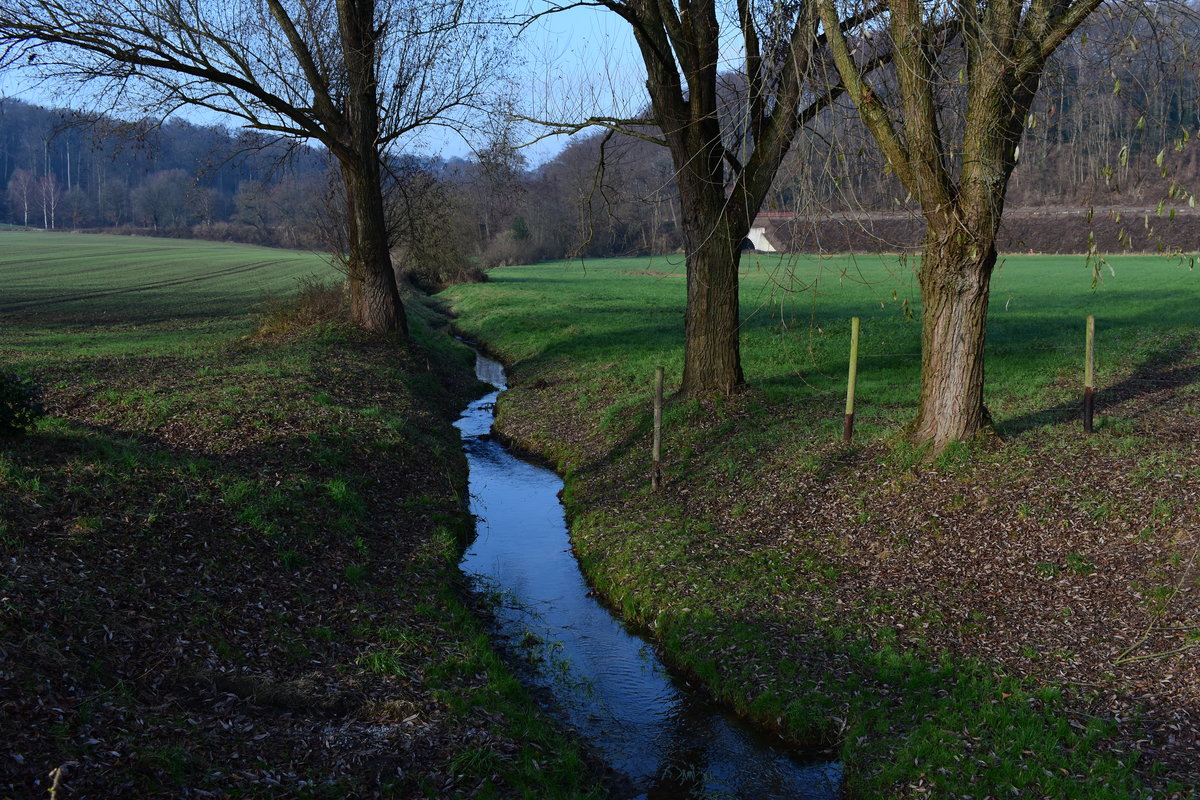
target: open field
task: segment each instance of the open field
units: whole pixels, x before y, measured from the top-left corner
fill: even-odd
[[[565,475],[575,545],[594,584],[626,617],[655,631],[671,661],[701,677],[727,701],[797,740],[829,742],[847,763],[848,793],[860,797],[1193,797],[1200,783],[1200,666],[1200,273],[1161,257],[1115,257],[1095,289],[1082,257],[1009,256],[994,279],[989,331],[987,401],[1000,434],[928,459],[903,441],[904,425],[914,417],[919,375],[919,309],[911,270],[891,258],[748,257],[743,266],[743,361],[750,386],[736,396],[668,406],[664,448],[666,483],[657,494],[648,485],[652,368],[666,365],[668,388],[681,379],[683,264],[667,259],[548,264],[493,270],[490,283],[445,291],[460,327],[513,365],[498,424],[506,436],[554,461]],[[863,317],[857,437],[851,448],[840,443],[850,316]],[[1098,317],[1098,433],[1084,438],[1079,421],[1085,320]]]
[[[331,270],[327,256],[292,251],[199,241],[24,231],[4,231],[0,233],[0,272],[4,278],[4,292],[0,299],[0,312],[7,314],[36,311],[43,315],[92,315],[99,320],[122,317],[130,310],[143,320],[172,319],[245,313],[248,305],[266,294],[292,290],[296,277],[315,273],[328,274]]]
[[[298,276],[338,277],[315,255],[201,243],[0,232],[0,371],[18,370],[38,379],[51,413],[32,434],[0,446],[0,797],[45,797],[60,766],[57,797],[591,796],[597,790],[576,746],[556,733],[491,649],[487,636],[464,601],[456,563],[469,522],[464,509],[465,465],[451,420],[475,389],[469,351],[430,328],[438,320],[414,302],[413,342],[364,338],[328,314],[324,321],[288,331],[298,303],[277,300],[259,309],[265,291],[292,293]],[[308,285],[308,301],[339,305],[341,292]],[[258,321],[270,322],[275,335],[253,335]]]
[[[13,230],[0,232],[0,315],[6,326],[21,326],[25,333],[42,328],[46,334],[24,344],[37,347],[68,343],[76,331],[87,331],[81,345],[91,348],[173,347],[195,340],[198,331],[217,333],[245,327],[255,306],[267,296],[293,293],[300,278],[312,276],[325,280],[337,277],[327,257],[317,254],[211,242]],[[143,327],[142,337],[128,336],[127,327],[135,324]]]
[[[773,402],[831,395],[830,408],[844,391],[850,317],[863,318],[858,389],[864,418],[904,420],[917,397],[920,357],[919,297],[911,270],[892,257],[747,256],[742,262],[743,365],[748,381]],[[1095,289],[1084,258],[1067,256],[1009,256],[995,276],[988,334],[988,404],[1000,424],[1022,424],[1018,418],[1033,405],[1072,401],[1079,391],[1058,392],[1077,370],[1082,381],[1084,325],[1087,314],[1097,315],[1101,382],[1139,362],[1167,355],[1196,328],[1200,274],[1173,260],[1155,256],[1114,258]],[[463,323],[517,362],[570,357],[573,362],[604,362],[606,378],[648,388],[655,364],[667,367],[668,385],[681,379],[682,318],[685,284],[679,258],[592,260],[493,270],[491,284],[450,290],[450,298],[480,298]],[[867,436],[889,429],[886,422]],[[835,410],[829,424],[841,425]]]

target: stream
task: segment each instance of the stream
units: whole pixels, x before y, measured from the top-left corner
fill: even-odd
[[[496,389],[468,406],[458,423],[469,465],[470,510],[476,516],[476,538],[459,564],[478,590],[498,595],[495,614],[503,645],[529,662],[528,679],[539,694],[550,696],[553,709],[608,765],[631,780],[638,798],[798,798],[809,800],[837,798],[841,775],[840,763],[796,753],[777,738],[753,728],[667,671],[650,642],[628,629],[592,596],[573,554],[559,494],[563,484],[554,472],[515,457],[491,435],[496,399],[506,387],[506,375],[500,363],[479,354],[475,374]]]

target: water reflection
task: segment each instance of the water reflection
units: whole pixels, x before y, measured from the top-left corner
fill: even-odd
[[[534,663],[537,684],[550,692],[566,720],[599,751],[613,768],[629,776],[645,798],[835,798],[840,780],[840,764],[799,758],[775,739],[754,731],[669,675],[650,646],[591,597],[571,550],[558,493],[563,485],[553,472],[516,458],[489,436],[496,398],[506,385],[503,368],[481,355],[476,373],[498,389],[470,405],[458,422],[470,468],[471,511],[477,518],[477,538],[462,560],[461,568],[482,586],[502,593],[497,615],[502,634]]]

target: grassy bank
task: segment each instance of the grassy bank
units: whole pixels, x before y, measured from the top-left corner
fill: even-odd
[[[494,270],[491,283],[448,290],[460,326],[515,365],[498,423],[507,435],[553,459],[565,474],[575,545],[593,582],[628,618],[654,629],[671,659],[744,711],[797,740],[835,742],[847,766],[849,794],[861,797],[1084,797],[1191,796],[1196,786],[1200,679],[1196,661],[1200,530],[1200,338],[1195,327],[1200,275],[1164,258],[1121,258],[1095,289],[1082,258],[1009,257],[995,278],[989,328],[987,401],[1001,434],[930,460],[904,443],[903,428],[914,414],[919,374],[919,309],[910,269],[895,259],[752,258],[744,265],[742,345],[749,389],[728,399],[673,403],[666,412],[664,489],[648,490],[649,406],[653,366],[666,365],[669,386],[681,378],[683,266],[673,260],[603,261]],[[1084,319],[1096,314],[1100,345],[1098,433],[1081,437],[1078,420]],[[851,316],[863,317],[857,439],[851,448],[839,443],[849,325]]]
[[[468,350],[432,330],[433,317],[416,302],[410,342],[367,339],[333,319],[299,325],[295,302],[261,303],[264,292],[293,292],[298,277],[337,278],[321,259],[307,254],[185,242],[4,232],[2,239],[0,365],[36,378],[51,413],[33,433],[0,447],[0,796],[45,797],[58,774],[57,797],[174,797],[203,792],[253,797],[446,796],[588,796],[595,791],[575,745],[555,732],[490,648],[487,636],[465,603],[456,563],[469,523],[464,511],[465,465],[451,420],[476,389]],[[321,316],[337,296],[310,283],[307,306]],[[269,334],[251,335],[265,320]]]

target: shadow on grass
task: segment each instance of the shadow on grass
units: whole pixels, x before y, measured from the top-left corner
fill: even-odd
[[[1089,791],[1088,797],[1113,799],[1139,795],[1139,782],[1133,771],[1133,759],[1120,763],[1112,749],[1121,733],[1111,720],[1078,707],[1057,688],[1028,685],[985,664],[945,657],[938,660],[906,648],[862,640],[840,631],[796,633],[796,619],[785,616],[745,616],[699,611],[676,616],[660,628],[668,659],[676,668],[701,680],[727,701],[736,697],[738,710],[772,727],[782,727],[793,740],[815,744],[838,745],[847,769],[846,795],[875,798],[904,783],[922,783],[940,797],[969,785],[983,793],[1020,790],[1040,796],[1077,797],[1077,775],[1104,775],[1107,786]],[[756,674],[765,668],[794,676],[763,692]]]
[[[1164,391],[1173,391],[1200,381],[1200,363],[1195,362],[1200,346],[1193,344],[1188,346],[1164,346],[1148,354],[1132,371],[1128,376],[1108,387],[1098,387],[1096,393],[1096,415],[1149,395]],[[1083,404],[1081,389],[1079,399],[1014,417],[1004,421],[997,428],[998,434],[1008,437],[1082,418]],[[1130,416],[1140,416],[1141,411],[1131,409]]]
[[[861,443],[843,444],[840,434],[842,420],[841,399],[824,394],[806,395],[789,402],[785,416],[775,416],[770,409],[751,411],[749,418],[735,410],[729,419],[721,418],[716,406],[728,399],[721,395],[694,401],[676,394],[664,399],[664,435],[669,437],[670,431],[697,427],[706,431],[701,437],[686,434],[681,441],[664,440],[662,465],[664,486],[690,484],[711,474],[713,460],[742,458],[748,428],[764,427],[768,430],[753,447],[757,458],[771,459],[788,452],[798,454],[793,466],[823,484],[860,470],[869,458]],[[631,414],[620,437],[607,444],[598,455],[575,467],[582,474],[593,474],[634,461],[644,465],[644,483],[649,488],[651,479],[652,410],[648,399],[644,407]],[[750,384],[742,390],[747,396],[737,401],[755,407],[763,396],[761,384]],[[839,432],[836,438],[824,438],[822,433],[828,420],[835,420]],[[796,450],[791,438],[798,435],[808,440],[801,450]],[[535,461],[543,460],[537,455],[523,451],[523,455]],[[762,383],[780,383],[783,379],[771,379]],[[678,412],[680,418],[672,420],[673,412]],[[724,419],[724,423],[713,423],[714,419]]]

